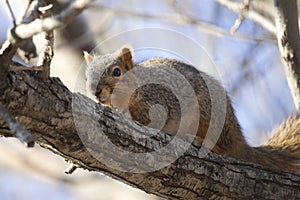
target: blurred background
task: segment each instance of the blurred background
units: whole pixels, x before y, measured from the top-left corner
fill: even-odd
[[[182,35],[200,46],[216,68],[218,76],[232,100],[237,117],[243,129],[248,142],[254,146],[260,145],[268,138],[270,131],[284,120],[289,115],[294,112],[294,108],[283,70],[275,36],[273,1],[269,0],[232,1],[226,0],[188,0],[184,1],[168,0],[154,0],[150,1],[134,0],[97,0],[70,24],[63,28],[55,31],[55,43],[54,56],[51,67],[51,76],[59,77],[71,91],[76,91],[80,85],[84,87],[83,61],[82,50],[90,51],[97,47],[96,52],[101,53],[107,53],[121,47],[125,43],[129,43],[136,49],[144,44],[147,48],[154,44],[162,44],[169,40],[167,33],[172,32],[176,35]],[[64,170],[68,167],[68,163],[58,156],[37,146],[32,149],[27,149],[16,140],[0,138],[0,200],[39,199],[86,199],[90,200],[103,199],[160,199],[98,173],[89,172],[78,169],[71,175],[65,175]],[[6,39],[6,31],[13,25],[2,0],[0,6],[0,44]],[[142,30],[146,28],[166,30],[164,34],[155,37],[146,31],[141,41],[126,36],[127,31]],[[151,51],[136,51],[134,60],[139,61],[153,57],[174,57],[170,54],[165,54],[155,49]],[[52,0],[54,13],[63,10],[70,2],[66,0]],[[15,15],[18,16],[23,8],[25,1],[19,0],[10,1]],[[241,17],[240,12],[255,12],[260,18],[252,20]],[[201,69],[210,71],[211,63],[207,64],[199,57],[202,66],[196,66]],[[172,41],[177,48],[185,49],[185,43],[179,40]],[[38,49],[43,48],[37,35],[35,39]],[[192,50],[183,50],[187,54],[198,55]],[[33,59],[31,63],[37,62]]]

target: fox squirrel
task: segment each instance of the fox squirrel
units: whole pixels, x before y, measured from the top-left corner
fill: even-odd
[[[166,110],[167,119],[160,130],[172,135],[176,134],[182,119],[186,122],[188,127],[197,124],[195,143],[201,144],[206,135],[207,130],[210,123],[212,108],[211,98],[207,83],[212,84],[211,89],[220,90],[223,88],[215,79],[191,66],[179,61],[163,58],[155,58],[139,63],[134,63],[133,58],[133,52],[131,47],[125,46],[119,50],[111,54],[101,55],[91,55],[85,52],[84,56],[88,66],[86,70],[87,86],[87,90],[102,104],[116,108],[142,124],[149,125],[151,117],[149,113],[152,105],[162,105]],[[273,132],[271,137],[264,145],[257,147],[252,147],[248,145],[242,133],[241,128],[235,115],[230,100],[226,94],[226,110],[223,128],[219,137],[216,143],[212,149],[215,153],[240,159],[283,171],[296,173],[300,173],[300,118],[297,116],[291,116],[276,129]],[[172,93],[159,84],[151,84],[140,87],[130,94],[129,102],[126,102],[122,95],[128,93],[133,85],[125,83],[119,84],[126,73],[134,70],[132,69],[144,69],[146,73],[150,73],[149,68],[154,74],[166,68],[176,69],[190,83],[195,93],[199,105],[198,109],[200,114],[198,119],[191,119],[188,113],[181,113],[180,103]],[[133,83],[135,82],[135,75],[133,73],[129,76]]]

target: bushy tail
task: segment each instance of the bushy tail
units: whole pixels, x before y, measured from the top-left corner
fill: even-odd
[[[273,132],[271,138],[263,145],[259,147],[254,148],[252,153],[257,163],[277,169],[289,172],[300,173],[300,116],[294,116],[290,117],[277,128]]]

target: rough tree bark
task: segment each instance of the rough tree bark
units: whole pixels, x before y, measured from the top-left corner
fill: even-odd
[[[121,114],[113,110],[99,106],[89,99],[79,94],[73,94],[56,78],[43,81],[22,72],[8,74],[9,87],[1,91],[0,102],[7,107],[10,111],[31,133],[38,143],[75,164],[85,169],[102,172],[121,181],[150,193],[170,199],[239,199],[243,198],[254,199],[281,199],[286,198],[293,199],[300,198],[300,176],[279,172],[229,158],[225,158],[211,153],[202,159],[198,148],[190,146],[186,153],[168,166],[154,172],[138,173],[130,173],[138,167],[147,170],[154,164],[159,165],[164,159],[154,159],[151,155],[137,162],[132,158],[113,153],[111,145],[105,142],[101,143],[104,139],[102,134],[95,132],[94,126],[100,127],[104,134],[117,146],[128,152],[151,152],[159,149],[171,141],[172,137],[161,133],[153,134],[154,130],[144,127],[126,118]],[[177,150],[183,145],[183,141],[179,140],[174,144],[174,148],[168,153],[171,158],[176,158],[178,154]],[[0,134],[7,137],[13,136],[4,122],[0,120]],[[81,125],[85,126],[86,138],[79,137],[76,128]],[[110,161],[109,165],[104,164],[98,160],[106,158]],[[88,141],[88,149],[84,146],[81,139]],[[143,139],[137,135],[154,135]],[[77,124],[73,123],[75,114],[77,118]]]
[[[43,80],[24,72],[15,72],[7,73],[7,68],[16,47],[5,56],[0,56],[0,71],[0,101],[30,132],[36,141],[42,146],[60,155],[77,166],[90,170],[102,172],[121,181],[150,193],[170,199],[295,199],[300,198],[300,179],[298,175],[290,174],[268,169],[263,167],[229,158],[223,157],[210,152],[204,157],[200,149],[191,145],[181,157],[179,150],[186,146],[184,138],[171,142],[173,138],[165,134],[143,126],[126,118],[121,114],[111,109],[102,107],[81,94],[72,94],[56,77]],[[38,29],[28,29],[32,24],[15,27],[16,33],[30,30],[32,31],[21,35],[26,38],[36,33],[51,29],[47,26],[42,26]],[[71,13],[71,15],[49,19],[53,28],[63,25],[62,19],[68,19],[84,8],[80,6],[76,13],[68,12],[63,14]],[[7,137],[14,136],[5,121],[0,118],[0,135]],[[165,145],[171,145],[169,151],[155,157],[151,152],[159,152]],[[166,160],[171,163],[157,170],[153,171],[157,166],[164,165]],[[135,153],[145,153],[142,159],[137,157]],[[116,153],[118,148],[123,149],[122,153]],[[137,173],[137,169],[147,172]],[[37,19],[33,24],[37,22],[46,22]],[[106,142],[108,137],[111,143]],[[91,1],[85,0],[78,3]]]

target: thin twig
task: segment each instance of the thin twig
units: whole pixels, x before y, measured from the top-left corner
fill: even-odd
[[[13,11],[10,5],[9,0],[5,0],[5,4],[8,10],[8,12],[9,14],[14,27],[16,26],[16,21],[15,17],[13,13]]]
[[[75,0],[63,11],[59,14],[43,19],[36,19],[30,23],[17,25],[14,31],[17,37],[24,39],[32,37],[32,36],[42,32],[49,31],[56,29],[63,26],[73,20],[75,16],[76,16],[84,10],[90,3],[94,1],[95,0]]]
[[[42,73],[40,75],[43,80],[46,80],[50,75],[50,67],[52,59],[54,55],[53,47],[54,45],[54,35],[53,30],[48,31],[44,32],[44,47],[42,51],[39,56],[39,61],[38,59],[37,65],[43,67]],[[43,7],[39,7],[39,11],[42,13],[41,18],[45,18],[51,15],[51,9],[53,5],[51,4],[48,5]]]
[[[272,34],[275,35],[276,33],[276,28],[273,22],[269,20],[256,11],[252,10],[249,9],[248,12],[246,12],[242,13],[243,16],[248,18],[252,20],[263,27]],[[240,7],[241,3],[235,2],[228,0],[215,0],[215,1],[233,11],[239,14],[240,12]]]
[[[245,0],[243,4],[242,3],[241,7],[238,17],[235,22],[230,31],[231,34],[234,34],[240,27],[245,18],[244,16],[245,14],[243,13],[248,12],[249,12],[250,4],[250,0]]]
[[[245,18],[244,17],[243,15],[239,15],[234,24],[230,30],[231,35],[232,34],[235,34],[240,27]]]
[[[177,16],[164,16],[160,15],[160,16],[142,13],[139,13],[117,8],[111,8],[104,5],[97,4],[97,5],[92,7],[91,9],[104,10],[108,10],[111,12],[113,12],[118,15],[125,15],[134,17],[147,18],[156,19],[164,21],[168,23],[177,24],[189,24],[194,25],[203,31],[209,34],[213,35],[217,37],[231,37],[237,38],[243,40],[248,40],[258,42],[264,41],[268,41],[275,42],[276,40],[275,36],[260,36],[244,34],[236,33],[233,35],[227,30],[226,30],[215,25],[207,22],[204,22],[194,18],[182,15],[180,18]]]
[[[25,6],[20,17],[18,21],[18,23],[21,23],[25,18],[29,10],[31,3],[32,5],[33,0],[26,0],[25,5]]]
[[[25,40],[20,39],[17,35],[16,35],[14,30],[16,26],[12,27],[9,31],[8,29],[7,39],[6,43],[11,43],[16,49],[20,49],[20,50],[25,53],[18,54],[24,59],[28,60],[37,56],[35,44],[33,42],[32,37],[28,38]],[[39,13],[37,11],[37,6],[36,8],[37,1],[30,0],[26,0],[24,8],[25,8],[21,13],[21,14],[16,23],[18,24],[27,23],[31,21],[35,18],[38,17]],[[33,1],[34,2],[36,3],[34,5]]]
[[[53,31],[48,31],[44,33],[45,41],[44,47],[42,52],[40,53],[39,58],[37,65],[41,67],[43,67],[42,73],[41,75],[42,79],[46,80],[50,75],[50,66],[52,59],[54,55],[53,47],[54,43],[54,36]]]
[[[0,70],[0,77],[5,77],[5,75],[9,69],[9,65],[18,48],[20,48],[23,46],[33,49],[28,52],[33,52],[35,46],[29,45],[23,39],[30,39],[34,35],[46,31],[50,31],[62,26],[69,22],[84,10],[93,0],[77,0],[72,2],[68,7],[59,14],[52,17],[48,17],[44,19],[36,19],[29,23],[22,23],[18,25],[10,31],[9,37],[2,46],[0,52],[0,61],[1,65]],[[0,88],[4,87],[4,83],[6,79],[0,79]]]
[[[31,135],[24,126],[17,122],[15,119],[4,106],[0,103],[0,115],[8,124],[9,128],[16,136],[21,142],[25,143],[27,147],[33,147],[35,143],[34,140]]]

